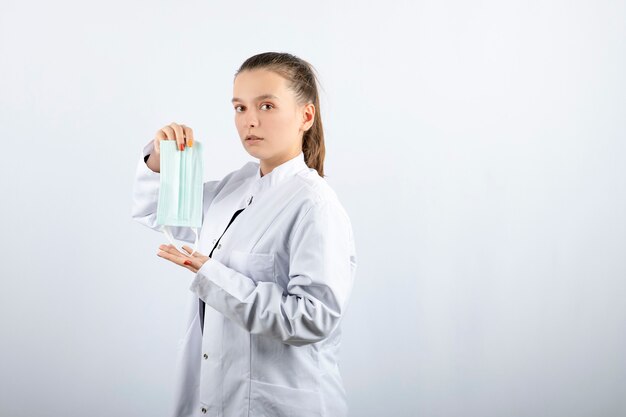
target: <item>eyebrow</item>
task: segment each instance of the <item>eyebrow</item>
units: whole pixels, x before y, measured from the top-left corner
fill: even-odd
[[[255,98],[254,100],[257,101],[265,99],[280,99],[276,96],[271,94],[264,94]],[[233,103],[237,101],[239,102],[243,102],[243,100],[235,97],[231,101],[231,103]]]

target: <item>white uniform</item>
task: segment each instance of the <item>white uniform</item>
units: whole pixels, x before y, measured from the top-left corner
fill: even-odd
[[[316,170],[307,167],[301,153],[261,177],[259,163],[250,161],[221,180],[204,182],[203,221],[198,247],[200,253],[207,256],[217,240],[222,236],[210,259],[198,271],[190,286],[190,311],[180,353],[179,371],[172,416],[252,417],[315,416],[341,417],[347,415],[346,396],[338,366],[341,333],[340,320],[345,313],[356,270],[356,254],[350,220],[334,192]],[[143,157],[154,151],[151,140],[144,148],[137,168],[133,191],[132,218],[155,230],[161,230],[156,221],[160,174],[148,169]],[[191,229],[171,227],[176,239],[193,244],[195,237]],[[199,298],[206,303],[203,334],[201,331],[198,308]],[[244,209],[222,235],[235,211]]]

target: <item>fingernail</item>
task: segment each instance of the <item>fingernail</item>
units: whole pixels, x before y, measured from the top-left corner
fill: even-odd
[[[192,147],[193,145],[193,140],[189,140],[187,145],[189,146],[187,147]]]
[[[192,264],[189,260],[185,260],[184,263],[186,265],[191,266]]]
[[[180,150],[183,151],[184,149],[184,144],[180,144]]]

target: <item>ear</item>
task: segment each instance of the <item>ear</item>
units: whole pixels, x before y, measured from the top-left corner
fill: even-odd
[[[301,127],[303,131],[307,131],[311,128],[314,123],[315,117],[315,107],[313,103],[308,103],[303,107],[302,118],[302,123]]]

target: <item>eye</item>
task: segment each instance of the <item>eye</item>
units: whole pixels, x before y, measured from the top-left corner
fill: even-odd
[[[238,106],[234,106],[236,107],[234,108],[236,112],[238,112],[237,109],[241,107],[244,107],[239,105]]]
[[[268,103],[265,103],[261,105],[263,106],[261,107],[265,106],[269,106],[273,108],[274,106],[273,105]]]

